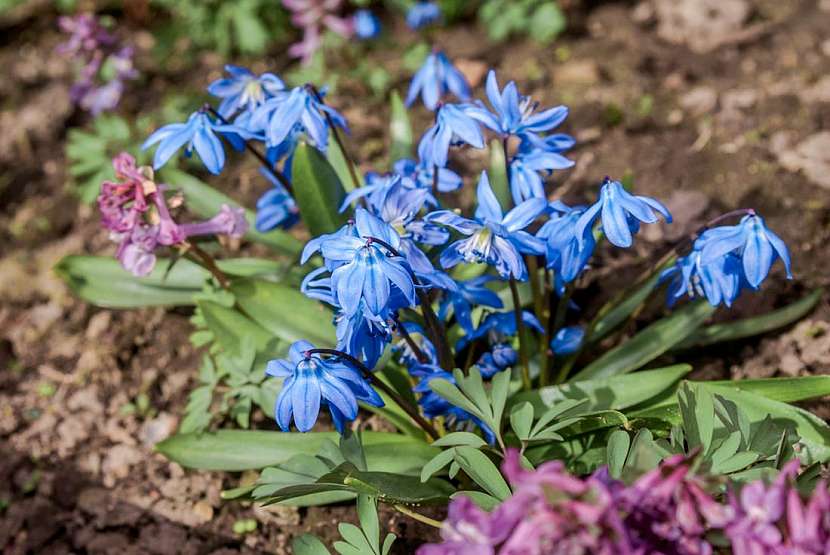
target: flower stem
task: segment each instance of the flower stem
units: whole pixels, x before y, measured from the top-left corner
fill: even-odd
[[[360,370],[371,383],[375,387],[390,398],[404,410],[433,440],[437,440],[440,436],[430,423],[418,412],[417,408],[413,407],[394,390],[376,376],[369,368],[356,358],[346,353],[334,349],[316,348],[308,351],[309,354],[324,354],[338,357],[344,359]]]
[[[442,523],[438,521],[411,510],[403,505],[397,504],[392,506],[401,513],[415,520],[428,525],[439,529],[442,527]]]
[[[203,267],[209,271],[217,280],[223,289],[229,289],[230,281],[228,278],[217,265],[213,257],[193,242],[185,242],[185,248],[191,251],[201,260]]]
[[[523,386],[525,390],[530,390],[532,386],[530,375],[528,349],[528,345],[523,318],[521,303],[519,295],[517,283],[514,278],[510,278],[509,282],[514,308],[514,312],[516,323],[517,334],[519,338],[519,352]]]
[[[265,167],[271,172],[285,189],[290,192],[294,192],[290,182],[286,176],[260,152],[246,140],[245,143],[246,150],[254,156]],[[229,124],[228,120],[221,115],[212,107],[206,104],[204,108],[220,121],[224,124]]]
[[[321,111],[326,121],[328,126],[331,130],[335,141],[342,155],[346,162],[354,188],[360,188],[361,186],[354,161],[347,151],[341,136],[330,115],[325,111]],[[312,93],[320,104],[325,104],[324,99],[318,90],[314,85],[309,83],[306,86]]]
[[[425,364],[429,362],[429,359],[417,344],[406,329],[404,325],[397,317],[392,317],[393,320],[396,326],[396,330],[401,336],[413,352],[415,356],[421,364]]]

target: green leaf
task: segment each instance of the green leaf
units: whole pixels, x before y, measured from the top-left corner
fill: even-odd
[[[420,476],[421,481],[425,482],[442,469],[454,459],[454,455],[455,453],[453,449],[448,449],[439,453],[424,465],[421,471]]]
[[[624,375],[580,381],[520,393],[510,398],[513,405],[528,400],[534,407],[535,411],[539,413],[568,399],[579,400],[587,399],[588,403],[583,408],[591,411],[612,409],[623,410],[640,404],[651,399],[670,388],[692,369],[690,365],[681,364],[658,369],[642,371],[631,375]]]
[[[376,500],[367,496],[358,496],[357,509],[361,527],[370,545],[374,552],[380,555],[380,527],[377,509]]]
[[[283,284],[268,281],[251,279],[234,281],[231,288],[239,305],[246,314],[273,335],[289,343],[304,339],[320,347],[329,347],[337,343],[332,323],[333,313],[321,303],[307,297],[296,289]]]
[[[513,206],[513,201],[508,182],[508,178],[503,145],[501,141],[494,139],[490,143],[489,155],[490,155],[488,175],[492,189],[501,206],[505,208]]]
[[[512,429],[520,440],[528,439],[533,421],[534,413],[533,405],[526,401],[516,405],[512,409],[510,415],[510,421]]]
[[[669,316],[653,323],[620,345],[608,351],[572,377],[570,381],[579,381],[628,373],[641,367],[667,351],[690,335],[710,317],[715,310],[707,301],[697,301],[688,304],[675,311]]]
[[[477,491],[458,491],[451,496],[452,500],[459,496],[464,496],[469,498],[479,507],[489,512],[496,508],[501,502],[499,499],[483,492]]]
[[[605,337],[631,316],[642,304],[656,287],[659,281],[660,272],[656,271],[653,275],[631,293],[626,295],[616,304],[612,304],[605,308],[601,309],[591,326],[586,342],[594,343]]]
[[[330,555],[330,553],[321,540],[314,535],[306,533],[295,538],[292,542],[292,552],[296,555]]]
[[[608,437],[607,454],[607,462],[611,476],[618,479],[621,477],[622,473],[631,443],[629,435],[625,430],[616,430]]]
[[[261,326],[233,308],[228,308],[210,301],[199,301],[198,306],[209,328],[214,334],[220,345],[228,352],[238,352],[245,340],[252,341],[253,348],[258,352],[264,352],[274,340],[273,336]]]
[[[566,27],[566,19],[564,14],[555,1],[547,1],[536,9],[529,20],[528,33],[533,39],[541,43],[545,44],[556,38]]]
[[[292,175],[294,186],[294,195],[303,220],[313,237],[328,233],[332,233],[344,225],[348,218],[347,214],[338,212],[346,194],[344,188],[333,168],[318,150],[302,141],[297,147],[293,156]]]
[[[165,167],[160,173],[163,182],[169,184],[172,188],[181,190],[185,197],[187,208],[202,217],[207,218],[213,217],[224,203],[235,208],[241,206],[236,201],[198,179],[186,173],[171,167]],[[264,233],[255,230],[255,214],[251,211],[246,209],[245,213],[249,226],[249,231],[245,234],[246,239],[264,244],[288,255],[299,256],[304,244],[284,230],[274,230]]]
[[[201,434],[178,434],[156,445],[155,448],[169,459],[185,467],[206,470],[238,471],[263,468],[281,463],[299,454],[316,455],[325,441],[337,441],[340,435],[335,432],[319,432],[297,433],[271,431],[219,430]],[[439,451],[422,441],[403,435],[384,432],[364,432],[362,436],[368,467],[372,469],[384,469],[391,472],[417,471]]]
[[[433,446],[438,447],[471,446],[470,447],[478,448],[488,445],[481,437],[469,432],[452,432],[444,436],[432,443]]]
[[[726,323],[713,325],[700,329],[676,346],[677,349],[682,349],[709,345],[714,343],[737,340],[769,332],[786,326],[799,320],[811,311],[820,300],[823,294],[823,289],[816,289],[812,293],[789,305],[762,315]]]
[[[413,158],[414,154],[413,141],[413,133],[411,124],[407,110],[397,91],[393,90],[390,96],[390,133],[391,143],[389,153],[391,164],[398,160]]]
[[[477,449],[462,446],[454,448],[455,454],[454,456],[455,460],[466,473],[481,487],[490,494],[502,501],[511,495],[510,489],[500,472],[493,462],[483,453]]]
[[[701,447],[704,457],[708,452],[711,446],[715,427],[715,415],[714,400],[712,394],[707,390],[698,388],[695,384],[684,382],[677,394],[678,401],[683,421],[683,427],[689,448]]]
[[[344,152],[340,148],[335,139],[334,130],[329,131],[329,147],[326,153],[326,158],[331,166],[334,170],[343,186],[344,190],[348,192],[354,190],[355,186],[349,167],[349,162],[345,156]],[[359,186],[364,186],[363,176],[359,173],[357,174]]]

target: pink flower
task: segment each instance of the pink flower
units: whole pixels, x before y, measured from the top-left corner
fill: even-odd
[[[301,41],[291,46],[288,52],[290,56],[302,59],[303,64],[309,63],[315,51],[320,47],[322,34],[325,28],[345,38],[350,38],[354,33],[354,26],[352,20],[335,15],[340,9],[342,5],[342,0],[282,0],[285,7],[292,12],[291,21],[297,27],[303,30],[303,37]]]

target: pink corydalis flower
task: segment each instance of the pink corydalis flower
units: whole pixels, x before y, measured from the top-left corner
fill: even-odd
[[[126,270],[137,276],[147,276],[153,269],[156,262],[155,252],[159,247],[181,245],[193,236],[223,235],[240,238],[248,231],[248,225],[243,208],[223,205],[214,217],[206,221],[178,224],[171,216],[164,193],[166,186],[155,183],[152,168],[145,166],[137,167],[134,158],[126,153],[121,153],[112,160],[118,181],[107,181],[103,183],[98,199],[102,226],[110,232],[110,238],[119,243],[116,256]]]
[[[309,63],[313,55],[321,44],[323,31],[327,29],[345,38],[350,38],[354,33],[354,25],[351,19],[336,15],[342,5],[342,0],[282,0],[284,6],[292,12],[291,20],[294,25],[303,31],[303,37],[301,41],[291,46],[288,51],[290,56],[301,59],[304,64]]]

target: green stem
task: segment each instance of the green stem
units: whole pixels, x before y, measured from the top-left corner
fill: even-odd
[[[523,318],[521,303],[519,295],[517,283],[514,278],[510,278],[509,282],[514,308],[514,313],[519,341],[519,352],[523,386],[525,390],[530,390],[532,386],[530,375],[528,349],[528,345]]]
[[[439,529],[442,528],[442,523],[438,521],[416,512],[411,510],[405,506],[398,504],[392,505],[396,510],[405,515],[415,520],[428,525]]]
[[[354,161],[347,151],[341,136],[330,115],[326,111],[321,111],[326,120],[327,124],[342,155],[346,162],[354,188],[357,189],[361,186]],[[308,83],[306,86],[312,93],[320,104],[324,104],[325,102],[322,96],[314,85]]]

